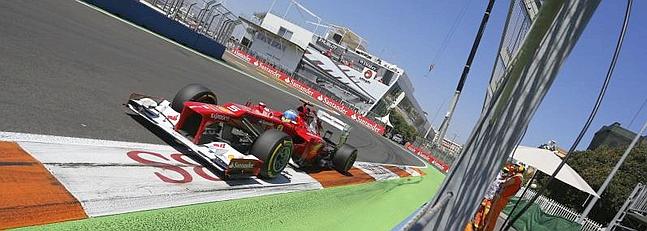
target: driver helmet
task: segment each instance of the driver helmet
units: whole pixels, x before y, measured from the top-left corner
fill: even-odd
[[[287,122],[289,122],[296,123],[297,119],[297,113],[292,110],[288,110],[283,113],[283,120]]]
[[[517,163],[515,167],[516,167],[516,172],[519,173],[523,174],[525,172],[526,168],[525,164],[521,162],[520,162],[518,163]]]

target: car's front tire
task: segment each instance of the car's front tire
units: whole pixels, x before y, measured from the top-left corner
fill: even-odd
[[[215,94],[205,86],[198,84],[189,84],[178,91],[173,100],[171,104],[171,108],[177,112],[181,112],[184,106],[184,102],[191,101],[200,102],[212,104],[217,104],[217,98]]]
[[[286,167],[292,155],[292,141],[290,136],[283,132],[275,129],[270,129],[262,133],[254,142],[249,152],[264,162],[258,177],[269,179],[274,178],[280,174]]]

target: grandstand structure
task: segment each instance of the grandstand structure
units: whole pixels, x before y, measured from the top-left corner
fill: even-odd
[[[240,38],[236,38],[247,52],[273,65],[291,76],[307,83],[312,87],[342,103],[356,112],[373,120],[383,122],[387,127],[390,123],[379,120],[389,114],[389,107],[403,91],[405,96],[394,109],[405,117],[405,121],[416,128],[422,137],[431,125],[420,105],[413,95],[415,89],[405,70],[369,52],[367,40],[347,27],[335,25],[309,22],[317,25],[317,29],[311,31],[285,18],[269,12],[256,13],[249,17],[239,17],[245,29]],[[327,29],[317,34],[318,27]]]

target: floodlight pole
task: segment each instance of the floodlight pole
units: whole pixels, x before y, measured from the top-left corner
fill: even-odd
[[[626,158],[636,144],[640,139],[642,134],[647,128],[647,120],[641,129],[638,133],[634,138],[620,159],[610,173],[602,185],[597,192],[597,196],[601,196],[621,166],[624,162]],[[581,215],[577,220],[577,224],[578,223],[582,224],[584,220],[588,215],[593,207],[596,203],[599,198],[594,196]]]
[[[479,45],[485,28],[487,24],[490,14],[494,4],[495,0],[489,0],[478,31],[467,60],[463,70],[462,74],[450,103],[449,109],[445,116],[443,121],[439,129],[438,137],[436,137],[435,144],[437,146],[441,146],[441,145],[446,133],[461,93],[468,74]]]

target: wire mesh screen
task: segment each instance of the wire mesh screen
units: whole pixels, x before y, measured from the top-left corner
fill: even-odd
[[[541,4],[542,1],[532,0],[514,0],[507,22],[505,34],[503,35],[501,47],[496,57],[496,62],[491,77],[490,84],[487,90],[484,108],[488,104],[493,94],[501,82],[506,70],[511,63],[511,59],[514,55],[525,38]]]

